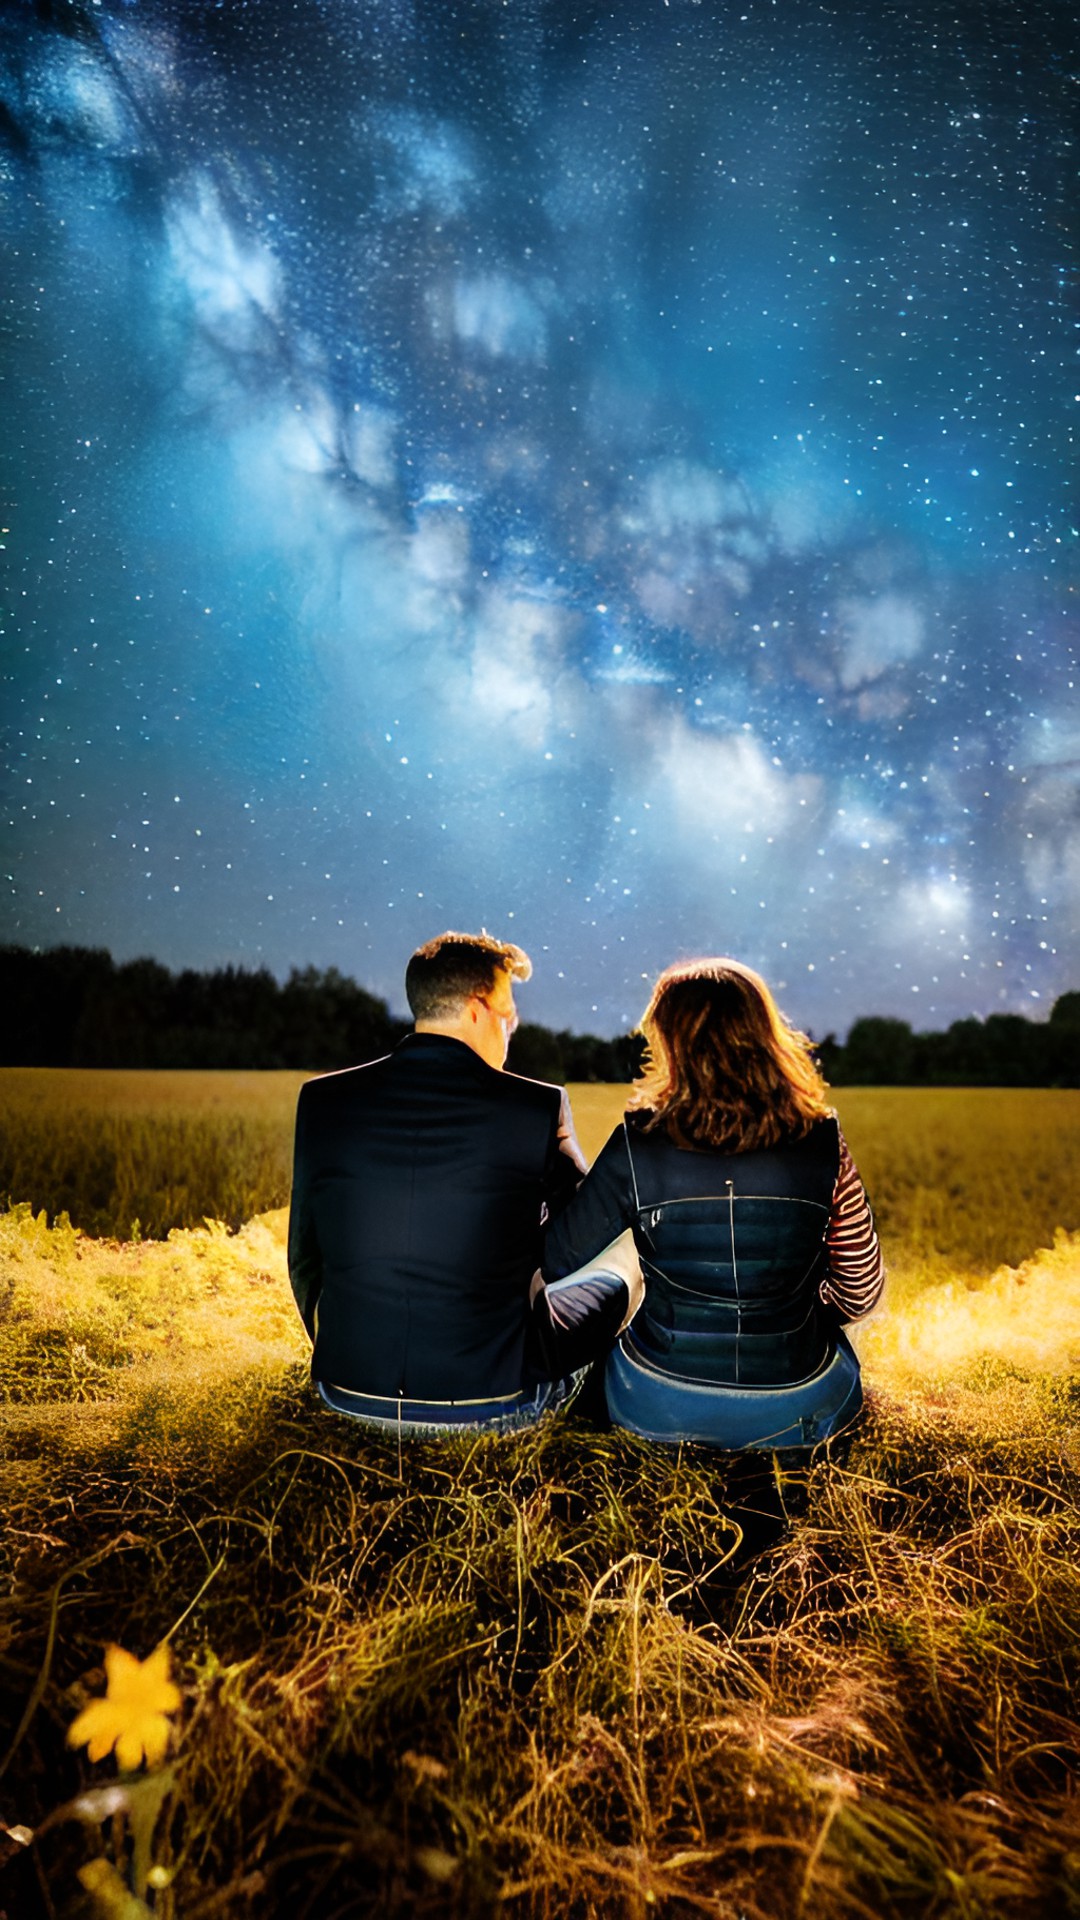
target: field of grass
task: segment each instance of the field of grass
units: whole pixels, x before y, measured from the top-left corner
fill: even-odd
[[[287,1204],[291,1173],[292,1128],[301,1073],[0,1068],[0,1203],[27,1203],[52,1218],[63,1212],[85,1233],[121,1238],[164,1237],[173,1227],[198,1227],[209,1217],[236,1229],[249,1219]],[[1063,1222],[1063,1201],[1076,1193],[1080,1135],[1080,1098],[1074,1090],[844,1088],[835,1095],[842,1122],[889,1244],[894,1276],[902,1242],[914,1255],[919,1280],[985,1275],[1001,1263],[1017,1264],[1037,1246],[1051,1243],[1056,1225],[1080,1226],[1080,1206]],[[570,1089],[579,1139],[593,1158],[622,1113],[623,1089],[581,1084]]]
[[[257,1214],[287,1204],[291,1175],[291,1133],[301,1073],[0,1068],[0,1202],[27,1203],[54,1216],[64,1211],[83,1232],[122,1238],[163,1237],[174,1226],[199,1226],[207,1216],[236,1228]]]
[[[1080,1216],[1080,1094],[849,1089],[838,1096],[844,1126],[875,1203],[891,1272],[885,1305],[857,1334],[870,1404],[855,1437],[807,1467],[660,1450],[570,1419],[516,1439],[405,1444],[374,1438],[312,1402],[283,1260],[289,1136],[298,1076],[6,1074],[3,1184],[16,1204],[0,1221],[0,1552],[0,1912],[10,1920],[374,1915],[827,1920],[1080,1916]],[[115,1641],[142,1660],[166,1639],[183,1697],[165,1764],[126,1775],[65,1745],[67,1727],[104,1685],[103,1646]],[[107,1238],[78,1231],[117,1203],[83,1169],[111,1138],[129,1218]],[[619,1110],[618,1089],[574,1089],[579,1134],[594,1152]],[[132,1239],[130,1221],[156,1218],[145,1196],[181,1193],[195,1223]]]

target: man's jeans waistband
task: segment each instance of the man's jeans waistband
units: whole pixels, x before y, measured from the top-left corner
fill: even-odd
[[[425,1400],[367,1395],[315,1379],[313,1383],[325,1403],[338,1412],[389,1432],[407,1429],[412,1432],[446,1433],[464,1429],[510,1432],[533,1424],[545,1413],[565,1403],[575,1382],[560,1380],[524,1387],[509,1395],[490,1399],[451,1401]]]

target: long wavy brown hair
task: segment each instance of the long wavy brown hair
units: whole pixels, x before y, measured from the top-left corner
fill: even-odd
[[[649,1048],[642,1074],[632,1090],[628,1108],[648,1111],[644,1130],[663,1127],[678,1147],[738,1151],[772,1146],[784,1137],[802,1136],[816,1120],[830,1114],[825,1082],[813,1058],[809,1039],[785,1021],[763,979],[752,970],[728,958],[703,958],[672,965],[660,975],[639,1026]]]

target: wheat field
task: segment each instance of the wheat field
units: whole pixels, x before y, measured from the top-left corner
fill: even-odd
[[[28,1204],[52,1218],[63,1211],[85,1233],[123,1238],[160,1237],[176,1226],[198,1226],[209,1216],[235,1229],[254,1216],[286,1205],[290,1183],[292,1126],[301,1073],[0,1068],[0,1201]],[[891,1242],[894,1276],[900,1248],[913,1248],[922,1278],[985,1274],[1001,1263],[1016,1264],[1041,1244],[1051,1244],[1057,1225],[1079,1226],[1080,1096],[1073,1090],[844,1088],[835,1095],[841,1121],[874,1203],[878,1225]],[[570,1087],[577,1132],[587,1156],[592,1159],[622,1115],[625,1089],[600,1084]]]
[[[314,1403],[283,1261],[294,1075],[36,1075],[2,1075],[5,1214],[0,1215],[0,1492],[0,1911],[13,1920],[408,1915],[560,1920],[712,1915],[719,1920],[952,1920],[1080,1914],[1077,1685],[1080,1680],[1080,1094],[842,1089],[840,1116],[875,1203],[890,1274],[884,1305],[857,1333],[869,1406],[855,1435],[807,1465],[662,1450],[570,1417],[517,1438],[408,1443],[401,1451]],[[165,1762],[127,1773],[66,1746],[67,1728],[104,1687],[103,1649],[114,1641],[142,1661],[164,1641],[182,1693]],[[622,1108],[619,1088],[572,1089],[582,1143],[594,1153]]]

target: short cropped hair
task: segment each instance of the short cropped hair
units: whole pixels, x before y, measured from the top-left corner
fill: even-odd
[[[505,972],[513,979],[527,980],[533,971],[530,959],[520,946],[493,938],[485,932],[473,935],[449,931],[432,939],[414,951],[406,969],[405,984],[407,1000],[415,1021],[455,1017],[471,997],[485,998],[494,991],[500,973]]]

